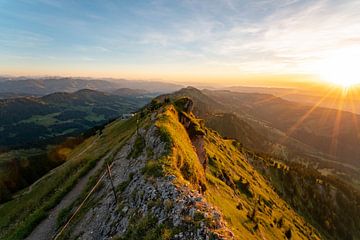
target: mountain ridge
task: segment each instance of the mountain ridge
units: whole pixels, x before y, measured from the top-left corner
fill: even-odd
[[[128,120],[116,120],[74,149],[66,162],[48,177],[44,177],[32,190],[0,207],[0,214],[6,216],[0,222],[0,228],[4,233],[0,237],[7,239],[31,234],[29,239],[48,239],[55,236],[59,239],[214,239],[356,239],[360,234],[358,230],[360,225],[360,195],[358,191],[335,176],[324,176],[309,165],[303,164],[300,156],[297,162],[291,162],[272,153],[260,153],[248,148],[239,140],[223,138],[219,133],[208,127],[207,119],[201,119],[195,114],[198,102],[207,100],[210,96],[199,96],[194,100],[186,95],[190,92],[197,94],[202,93],[192,88],[170,95],[164,95],[154,99]],[[52,209],[64,199],[72,188],[63,186],[77,186],[76,182],[98,163],[104,163],[89,179],[88,184],[79,192],[75,201],[54,214]],[[209,106],[197,112],[208,117],[215,113],[222,118],[220,104]],[[44,221],[53,222],[50,233],[41,237],[37,234],[45,224],[37,224]],[[247,135],[253,132],[254,128],[238,130],[240,134]],[[230,114],[230,125],[238,121],[237,115]],[[62,197],[45,194],[52,191],[60,192]],[[26,201],[29,197],[35,198],[40,204]],[[257,138],[248,137],[243,139],[256,142]],[[240,125],[253,126],[239,120]],[[34,218],[33,213],[42,213]],[[67,179],[78,179],[72,183]],[[85,155],[78,157],[79,152]],[[20,220],[11,222],[15,218]]]
[[[232,145],[232,141],[222,142],[220,136],[203,127],[200,120],[196,119],[190,110],[192,104],[189,99],[181,99],[172,104],[163,104],[158,103],[150,105],[151,113],[151,119],[147,119],[149,113],[144,115],[136,134],[131,138],[132,146],[120,151],[115,158],[112,167],[114,187],[117,191],[119,202],[114,202],[114,197],[110,190],[112,185],[108,181],[105,187],[94,194],[93,199],[97,199],[97,206],[80,218],[74,220],[74,224],[64,236],[71,237],[76,236],[80,239],[106,238],[121,233],[118,239],[204,239],[209,237],[213,239],[242,239],[245,235],[247,239],[257,239],[262,236],[271,239],[289,236],[305,236],[315,239],[319,238],[315,230],[308,225],[279,198],[259,175],[255,174],[250,166],[242,156]],[[271,227],[273,219],[271,211],[282,216],[280,225]],[[212,140],[222,145],[223,150],[213,149]],[[246,169],[242,174],[235,170],[240,165]],[[230,170],[230,162],[226,161],[230,161],[235,165],[234,170]],[[231,159],[236,156],[241,158],[235,162]],[[263,191],[267,191],[267,194],[257,196]],[[255,202],[260,202],[259,206],[253,207]],[[148,229],[144,237],[142,229]],[[150,125],[144,124],[144,121],[150,121]],[[262,205],[268,200],[275,205],[269,203]],[[131,216],[137,216],[134,222]],[[225,165],[220,168],[222,160]],[[225,155],[233,154],[232,158]],[[241,181],[237,183],[238,179],[239,174]],[[259,183],[262,190],[257,188]],[[295,226],[292,222],[299,222]],[[220,193],[222,200],[218,199]],[[227,203],[220,203],[219,200]],[[110,212],[111,216],[106,215]]]
[[[60,77],[54,78],[50,77],[46,78],[39,78],[26,77],[22,78],[8,79],[0,82],[0,93],[24,94],[37,95],[44,95],[56,92],[74,92],[84,88],[107,92],[111,92],[115,89],[123,88],[140,89],[146,89],[146,91],[164,93],[174,91],[179,89],[183,86],[177,84],[161,82],[162,81],[147,81],[137,80],[115,79],[88,79],[72,77]]]

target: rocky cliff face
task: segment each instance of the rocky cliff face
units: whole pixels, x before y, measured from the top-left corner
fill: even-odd
[[[193,104],[191,100],[189,100],[185,102],[185,111],[179,113],[179,121],[185,128],[194,147],[197,155],[202,166],[206,169],[207,162],[207,158],[204,139],[205,134],[201,129],[201,125],[200,127],[198,123],[193,122],[191,118],[188,114],[191,112],[187,113],[188,109],[188,106],[192,106]]]

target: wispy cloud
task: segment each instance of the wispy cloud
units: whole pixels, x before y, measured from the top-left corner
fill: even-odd
[[[54,40],[50,37],[42,34],[35,33],[30,31],[23,30],[9,29],[1,29],[0,34],[0,42],[2,47],[16,47],[25,48],[40,47],[49,44],[49,43]]]
[[[23,0],[23,6],[9,0],[4,3],[0,12],[0,30],[6,30],[0,32],[0,55],[6,56],[12,52],[14,56],[22,56],[16,49],[23,49],[29,55],[55,56],[52,62],[61,61],[66,57],[86,62],[97,61],[108,62],[110,66],[124,63],[143,66],[147,64],[160,66],[171,63],[182,67],[191,66],[191,68],[207,69],[210,75],[213,68],[240,74],[245,72],[268,73],[280,72],[295,73],[312,71],[309,65],[321,61],[340,49],[360,47],[360,1],[350,1],[322,0],[317,1],[303,0],[210,0],[206,1],[194,0],[174,1],[156,0],[143,2],[101,1],[91,1]]]
[[[277,5],[281,7],[252,21],[246,21],[247,19],[237,19],[233,16],[231,22],[222,23],[223,29],[219,29],[211,27],[201,28],[196,21],[186,24],[182,27],[191,35],[201,35],[201,37],[193,38],[194,43],[198,42],[199,48],[194,50],[208,57],[209,62],[241,67],[247,71],[260,71],[271,72],[275,71],[298,72],[307,72],[306,66],[312,61],[318,61],[339,48],[358,44],[358,36],[360,32],[360,16],[356,14],[359,9],[359,4],[352,2],[335,3],[328,1],[319,1],[315,3],[303,3],[293,7],[299,1],[260,1],[255,4],[257,8],[272,8],[268,5]],[[176,35],[172,34],[170,42],[174,45],[183,44],[183,35],[179,30]],[[215,10],[210,4],[210,13]],[[229,6],[229,0],[225,4]],[[210,18],[208,15],[203,18]],[[230,5],[233,10],[234,5]],[[219,19],[215,18],[214,22]]]

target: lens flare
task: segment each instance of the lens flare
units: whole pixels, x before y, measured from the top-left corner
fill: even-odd
[[[318,69],[318,73],[322,79],[326,81],[343,87],[344,88],[349,88],[354,85],[360,84],[360,70],[359,66],[360,58],[360,49],[347,49],[345,50],[339,51],[332,55],[328,58],[320,63]]]

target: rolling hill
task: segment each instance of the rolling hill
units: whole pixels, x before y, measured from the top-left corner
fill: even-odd
[[[340,88],[336,86],[332,86],[316,85],[306,87],[302,86],[301,88],[296,87],[290,88],[256,87],[234,86],[226,88],[225,89],[233,92],[250,93],[257,93],[270,94],[281,98],[290,101],[300,103],[304,105],[312,106],[317,104],[320,107],[335,109],[343,111],[347,111],[355,113],[360,115],[360,85],[355,85],[350,88],[345,90]],[[344,99],[344,93],[346,96]]]
[[[145,89],[150,92],[155,93],[164,93],[174,91],[180,89],[180,85],[162,82],[154,81],[129,80],[121,79],[95,79],[83,78],[61,77],[36,78],[26,77],[19,78],[15,78],[7,79],[7,78],[0,82],[0,93],[14,94],[41,95],[45,95],[57,92],[74,92],[83,89],[90,89],[105,92],[112,92],[116,89],[124,88],[137,89]]]
[[[349,112],[326,108],[309,106],[288,101],[272,95],[247,93],[239,93],[227,91],[205,91],[205,93],[229,108],[230,110],[239,114],[245,113],[252,116],[256,119],[266,122],[270,126],[280,130],[287,135],[304,143],[326,154],[334,156],[338,161],[359,166],[360,162],[360,150],[358,147],[360,144],[360,135],[358,123],[360,120],[360,115]]]
[[[151,95],[151,92],[141,89],[122,88],[121,88],[119,88],[112,92],[112,94],[122,96],[142,96]]]
[[[30,97],[6,99],[0,100],[0,147],[5,148],[16,148],[33,147],[39,145],[43,142],[47,143],[51,139],[61,136],[75,135],[87,130],[97,125],[101,125],[112,119],[117,118],[123,114],[133,112],[147,103],[151,99],[146,96],[142,97],[129,95],[125,96],[119,96],[92,90],[85,89],[72,93],[60,92],[51,94],[41,97]]]

